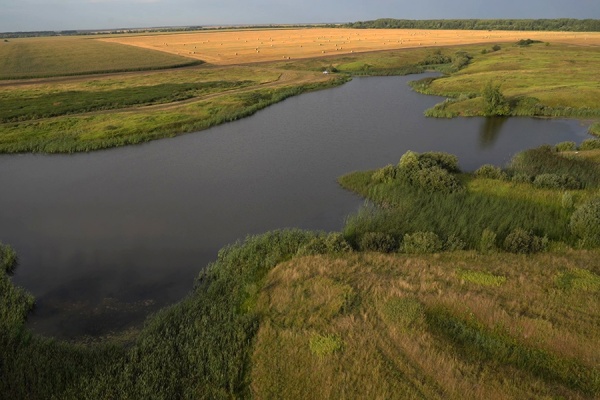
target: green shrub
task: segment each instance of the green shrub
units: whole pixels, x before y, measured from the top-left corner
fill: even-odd
[[[497,44],[496,43],[493,47],[492,45],[492,51],[496,52],[497,51],[501,50],[501,46]]]
[[[346,241],[341,233],[337,232],[333,232],[328,234],[325,238],[325,244],[328,252],[333,253],[344,253],[351,252],[352,248],[350,244]]]
[[[410,171],[419,169],[419,153],[409,150],[401,156],[397,167],[404,171]]]
[[[450,251],[448,252],[463,250],[467,247],[466,242],[461,239],[458,235],[452,234],[447,239],[443,247],[445,251]]]
[[[390,253],[395,251],[398,246],[396,241],[391,235],[381,232],[366,232],[361,238],[359,245],[360,250],[365,251],[372,251],[386,253]]]
[[[505,179],[506,175],[499,167],[490,164],[486,164],[478,168],[475,172],[475,176],[479,178],[496,179]]]
[[[559,152],[572,151],[576,151],[577,147],[576,143],[572,141],[564,141],[566,142],[562,142],[555,145],[555,150]]]
[[[496,251],[496,241],[497,235],[492,230],[485,228],[482,233],[479,245],[479,251],[483,254],[488,254]]]
[[[438,235],[432,232],[416,232],[412,234],[405,234],[403,239],[402,250],[407,253],[420,254],[435,253],[443,249],[442,242],[438,236]]]
[[[393,165],[389,164],[389,165],[379,169],[374,172],[371,178],[373,182],[380,183],[386,183],[390,182],[394,180],[396,176],[396,169]]]
[[[533,180],[534,179],[530,176],[526,174],[522,173],[517,173],[512,176],[511,181],[515,183],[531,183]]]
[[[299,248],[297,252],[297,256],[305,256],[322,254],[326,254],[328,251],[327,246],[324,241],[322,237],[315,237],[310,240],[307,244]]]
[[[426,152],[419,155],[418,158],[422,166],[436,166],[453,173],[460,172],[458,157],[455,155],[443,152]]]
[[[470,62],[472,58],[469,54],[463,51],[460,51],[455,53],[452,59],[452,68],[456,71],[457,71],[467,66]]]
[[[574,177],[570,175],[566,174],[561,175],[552,173],[546,173],[537,175],[533,181],[533,185],[540,188],[554,189],[575,190],[581,188],[581,183]]]
[[[429,192],[453,193],[462,191],[464,189],[459,180],[454,176],[450,174],[447,170],[434,166],[435,167],[425,168],[418,171],[413,178],[413,184],[423,190]]]
[[[504,96],[500,90],[500,85],[494,85],[491,81],[486,84],[483,90],[482,95],[485,107],[484,112],[486,116],[505,116],[510,114],[510,107]]]
[[[5,245],[0,242],[0,274],[5,274],[3,273],[11,274],[16,267],[18,259],[16,253],[12,247]]]
[[[518,47],[519,46],[523,46],[521,47],[532,45],[530,44],[538,43],[542,43],[542,41],[529,39],[522,39],[517,42]]]
[[[531,232],[529,232],[521,228],[517,228],[508,234],[504,241],[504,249],[509,252],[519,254],[527,254],[536,253],[545,250],[547,246],[547,239],[536,236]]]
[[[580,144],[579,149],[585,151],[585,150],[589,150],[600,149],[600,139],[586,139]]]
[[[411,151],[407,151],[401,158],[398,164],[396,175],[401,181],[428,192],[435,192],[450,193],[462,191],[464,189],[460,181],[450,172],[459,172],[458,159],[455,155],[439,152],[429,152],[421,154]]]
[[[581,240],[582,246],[589,247],[595,247],[600,245],[600,197],[596,197],[578,207],[572,215],[570,221],[570,228],[572,233]]]

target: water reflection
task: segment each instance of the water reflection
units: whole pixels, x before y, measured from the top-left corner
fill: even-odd
[[[494,145],[500,134],[504,125],[508,119],[507,117],[485,117],[482,121],[480,128],[479,136],[480,140],[480,147],[483,149],[488,148]]]

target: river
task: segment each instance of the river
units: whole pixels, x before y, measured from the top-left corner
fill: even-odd
[[[219,248],[251,234],[289,227],[330,231],[341,229],[346,216],[356,210],[364,200],[339,188],[335,178],[350,171],[376,168],[397,161],[405,151],[444,151],[458,155],[462,169],[473,170],[484,163],[505,164],[519,150],[570,140],[578,143],[587,137],[586,128],[577,121],[522,118],[487,120],[483,118],[426,119],[422,112],[442,99],[413,93],[406,83],[424,76],[357,78],[342,86],[289,98],[248,118],[192,134],[129,147],[72,155],[0,155],[0,240],[16,248],[21,262],[12,280],[35,295],[37,306],[28,323],[35,332],[64,339],[108,335],[138,325],[149,313],[181,299],[191,290],[196,274],[215,257]]]

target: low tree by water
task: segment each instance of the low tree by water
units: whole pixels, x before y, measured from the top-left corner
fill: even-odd
[[[504,116],[509,115],[510,111],[509,105],[505,98],[500,89],[500,84],[495,84],[491,81],[489,81],[484,88],[483,93],[482,93],[485,105],[485,116]]]

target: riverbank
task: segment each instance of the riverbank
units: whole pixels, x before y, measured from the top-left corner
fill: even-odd
[[[203,64],[189,68],[167,69],[171,66],[180,66],[182,57],[190,57],[194,61],[210,50],[167,55],[170,47],[163,44],[153,52],[164,55],[149,59],[150,65],[140,65],[139,69],[168,68],[162,71],[144,71],[116,74],[107,69],[104,74],[68,77],[70,69],[64,66],[94,64],[78,51],[70,52],[72,60],[52,64],[55,78],[12,81],[5,81],[0,88],[0,153],[22,153],[27,152],[66,153],[96,150],[139,143],[196,131],[244,117],[292,95],[342,84],[353,76],[400,75],[436,70],[450,75],[439,79],[428,79],[412,86],[422,93],[441,95],[452,98],[425,113],[430,116],[488,115],[481,95],[486,84],[491,81],[498,85],[509,107],[505,115],[556,116],[596,120],[600,114],[599,91],[595,84],[595,67],[600,58],[600,49],[585,36],[561,37],[558,42],[533,43],[526,46],[517,45],[511,36],[476,38],[461,32],[449,42],[438,41],[426,31],[380,30],[343,30],[329,29],[327,34],[358,33],[351,43],[358,46],[355,52],[320,36],[314,40],[309,40],[317,30],[298,31],[293,42],[304,52],[290,59],[262,61],[249,53],[244,56],[244,65],[223,66]],[[163,35],[147,38],[135,36],[131,44],[147,48],[105,42],[101,52],[109,61],[130,49],[135,52],[149,52],[156,40],[167,40]],[[79,39],[44,38],[32,40],[33,55],[70,46],[81,48],[79,41],[93,41],[89,38]],[[304,51],[307,47],[320,45],[337,47],[317,57]],[[236,32],[225,32],[235,46],[254,46],[235,36]],[[123,68],[134,69],[142,58],[136,53]],[[167,35],[184,47],[189,34]],[[385,44],[373,42],[376,34],[388,35]],[[555,37],[546,32],[537,32],[535,38]],[[3,52],[10,45],[17,46],[18,42],[3,43]],[[260,33],[244,31],[243,35]],[[417,40],[428,41],[419,46]],[[283,30],[279,35],[292,33]]]

